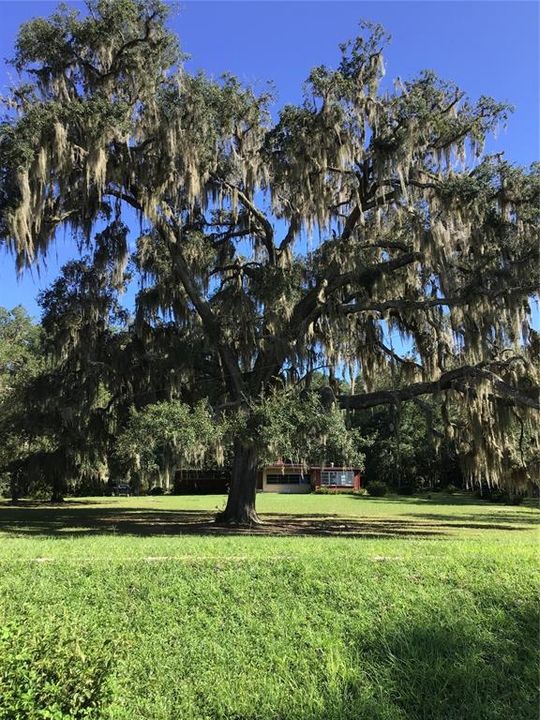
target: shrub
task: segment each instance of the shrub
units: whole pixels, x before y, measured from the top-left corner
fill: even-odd
[[[369,483],[367,489],[370,496],[375,497],[381,497],[386,495],[388,490],[386,483],[379,481],[373,481]]]
[[[63,627],[50,627],[36,636],[26,635],[23,623],[19,626],[4,626],[0,634],[0,686],[2,699],[0,703],[0,720],[13,720],[17,718],[28,720],[98,720],[103,717],[103,711],[110,698],[108,679],[112,659],[107,647],[92,638],[82,638],[74,633],[67,636],[67,629]]]
[[[317,494],[321,494],[325,495],[329,494],[333,494],[335,491],[326,486],[322,485],[316,487],[314,492]]]
[[[155,496],[164,494],[164,490],[163,487],[159,486],[155,486],[150,489],[149,494]]]
[[[104,496],[108,488],[106,482],[99,477],[92,477],[90,478],[83,478],[74,490],[73,494],[77,496]]]
[[[521,505],[524,499],[523,495],[515,495],[511,494],[507,491],[500,489],[494,489],[486,496],[484,494],[484,498],[488,499],[490,502],[511,505]]]
[[[353,491],[352,495],[360,497],[361,496],[367,496],[368,494],[368,490],[365,488],[360,488]]]
[[[349,489],[339,489],[335,487],[317,486],[314,491],[315,494],[321,494],[326,495],[330,494],[334,495],[338,494],[341,495],[345,495],[364,496],[368,494],[366,488],[361,488],[357,490]]]
[[[405,496],[412,496],[416,491],[416,484],[413,482],[408,482],[401,485],[397,488],[397,494]]]

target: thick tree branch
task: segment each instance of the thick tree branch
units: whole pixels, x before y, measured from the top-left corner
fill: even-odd
[[[287,232],[280,244],[277,251],[281,254],[288,248],[293,241],[300,227],[300,222],[298,217],[293,217],[290,221],[289,227]]]
[[[493,299],[503,296],[510,298],[516,295],[526,295],[537,292],[537,287],[533,285],[527,285],[508,288],[504,287],[491,290],[481,287],[470,286],[464,289],[462,295],[445,298],[431,298],[424,300],[392,299],[387,301],[363,303],[359,302],[353,303],[345,303],[338,308],[344,315],[373,311],[382,313],[388,310],[426,310],[437,306],[453,307],[471,304],[477,297],[486,297]]]
[[[139,212],[143,212],[143,207],[134,195],[126,193],[120,190],[113,188],[109,187],[104,191],[103,195],[109,195],[125,202],[133,208]]]
[[[237,238],[245,237],[253,234],[253,231],[250,229],[234,230],[225,231],[221,233],[213,233],[206,236],[213,244],[217,246],[223,244],[229,240],[233,240]]]
[[[238,260],[238,261],[227,265],[215,267],[210,274],[210,276],[225,273],[230,273],[235,276],[239,274],[245,274],[249,276],[255,276],[257,269],[263,267],[261,263],[253,261],[242,263]]]
[[[290,324],[290,334],[297,337],[301,328],[306,322],[313,321],[320,313],[331,296],[348,284],[363,285],[369,285],[383,275],[397,270],[420,259],[419,253],[405,253],[397,258],[366,267],[358,271],[353,271],[332,277],[331,275],[325,277],[299,301],[292,314]]]
[[[382,341],[378,341],[377,344],[383,352],[397,362],[403,365],[412,365],[422,372],[423,369],[420,364],[409,358],[404,358],[397,354]]]
[[[337,397],[341,406],[353,409],[364,409],[386,404],[393,404],[413,399],[421,395],[434,394],[447,390],[466,391],[468,382],[474,384],[487,380],[491,382],[494,390],[500,398],[505,400],[512,405],[521,405],[540,411],[540,388],[537,388],[537,399],[533,398],[506,382],[486,368],[475,366],[463,366],[463,367],[443,373],[437,381],[414,383],[406,387],[395,390],[385,390],[357,395],[341,395]]]
[[[434,298],[427,300],[419,301],[403,299],[398,299],[378,302],[360,303],[347,303],[340,306],[339,311],[346,315],[373,311],[382,313],[388,310],[406,310],[411,309],[418,310],[422,310],[438,306],[451,306],[464,304],[470,300],[463,298]]]
[[[341,234],[340,239],[345,240],[349,238],[354,230],[360,218],[361,213],[360,209],[358,205],[356,205],[348,216]]]
[[[411,247],[405,244],[398,241],[388,241],[384,240],[379,242],[367,243],[361,245],[355,246],[359,249],[365,250],[374,249],[397,250],[404,252],[411,252]]]
[[[354,270],[336,277],[334,281],[330,280],[331,291],[349,284],[369,285],[383,275],[393,272],[422,259],[422,254],[417,252],[407,252],[395,258],[381,262],[375,265],[364,267],[360,271]]]
[[[233,184],[221,179],[212,174],[212,179],[219,184],[236,193],[238,199],[246,209],[258,223],[261,227],[263,232],[262,237],[263,242],[267,250],[270,264],[276,264],[276,249],[274,243],[274,230],[272,225],[264,213],[260,210],[256,206],[242,190]]]
[[[234,401],[243,397],[243,383],[238,360],[229,344],[222,341],[220,325],[209,304],[200,294],[194,282],[177,237],[170,237],[173,233],[171,228],[158,224],[156,228],[169,249],[173,266],[185,290],[200,318],[208,338],[217,351],[224,365],[228,388]]]
[[[256,361],[252,375],[254,384],[257,388],[277,372],[297,341],[302,338],[308,323],[315,322],[323,311],[330,297],[346,285],[352,282],[356,284],[369,284],[387,272],[392,272],[419,259],[419,253],[408,253],[397,258],[364,268],[359,271],[353,271],[333,277],[329,275],[325,277],[300,300],[294,309],[287,327],[283,334],[278,338],[271,338],[268,347],[260,351]]]

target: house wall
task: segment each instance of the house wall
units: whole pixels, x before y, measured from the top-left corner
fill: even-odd
[[[260,469],[257,474],[257,491],[281,493],[298,493],[303,494],[311,492],[321,485],[321,470],[328,469],[314,466],[307,469],[299,465],[290,465],[282,463],[277,463]],[[231,478],[229,472],[215,469],[205,469],[203,470],[185,470],[176,472],[175,481],[175,492],[190,494],[194,493],[201,494],[210,493],[214,494],[227,493],[230,485]],[[353,486],[342,486],[324,485],[337,492],[346,492],[352,489],[360,489],[362,482],[360,472],[355,470]],[[287,474],[303,474],[309,477],[309,483],[287,483]],[[267,475],[279,475],[283,477],[283,483],[267,483]],[[331,468],[337,471],[349,468]]]
[[[324,487],[331,489],[337,492],[349,492],[352,490],[359,490],[362,486],[361,472],[355,469],[351,485],[339,485],[325,484]],[[321,486],[321,473],[325,470],[332,470],[337,472],[344,471],[350,471],[352,468],[340,467],[327,467],[325,468],[312,468],[312,485],[314,490]]]
[[[296,475],[303,474],[311,477],[311,471],[305,469],[300,466],[286,465],[277,465],[275,466],[267,466],[263,468],[261,472],[262,478],[262,491],[266,492],[285,493],[303,494],[312,492],[312,480],[304,483],[287,483],[287,475]],[[279,475],[283,477],[283,483],[267,482],[268,475],[274,476]]]

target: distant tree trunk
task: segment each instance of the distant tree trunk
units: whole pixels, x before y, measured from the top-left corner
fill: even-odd
[[[236,442],[232,473],[232,477],[227,504],[225,510],[216,516],[216,522],[223,524],[240,525],[249,525],[261,523],[255,508],[257,473],[257,452],[254,446]]]
[[[56,475],[53,480],[52,487],[51,503],[60,503],[64,501],[64,483],[63,479],[60,475]]]
[[[19,499],[19,487],[18,480],[15,473],[12,473],[10,477],[10,490],[11,500],[13,503],[17,503]]]

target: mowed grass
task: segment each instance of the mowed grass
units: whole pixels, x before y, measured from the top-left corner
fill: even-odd
[[[449,720],[453,719],[502,720],[537,718],[538,509],[495,505],[458,496],[423,498],[358,498],[350,496],[258,495],[258,508],[266,524],[254,533],[216,528],[211,513],[225,503],[222,496],[77,499],[58,507],[0,504],[0,719],[209,720]]]

